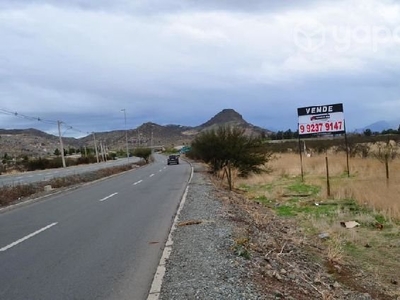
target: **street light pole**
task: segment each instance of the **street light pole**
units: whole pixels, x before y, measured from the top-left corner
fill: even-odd
[[[128,133],[127,129],[126,116],[126,109],[124,109],[120,110],[124,112],[125,128],[126,142],[126,146],[127,158],[129,162],[129,154],[128,139]]]

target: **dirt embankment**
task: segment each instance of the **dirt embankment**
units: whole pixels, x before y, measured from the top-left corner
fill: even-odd
[[[229,192],[224,190],[219,181],[214,181],[215,185],[220,187],[217,195],[225,205],[225,216],[236,224],[237,229],[234,248],[239,255],[248,258],[247,268],[253,279],[261,290],[268,294],[272,291],[273,297],[268,299],[361,299],[400,299],[400,291],[397,280],[400,274],[393,274],[393,280],[386,282],[376,280],[379,275],[360,267],[360,262],[345,256],[340,246],[336,247],[334,242],[329,237],[323,237],[312,232],[308,232],[299,219],[278,216],[275,211],[258,201],[248,200],[241,191]],[[379,249],[371,249],[371,251],[379,251]]]

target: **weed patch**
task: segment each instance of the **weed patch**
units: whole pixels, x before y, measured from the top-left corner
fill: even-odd
[[[287,189],[291,192],[293,192],[302,195],[316,195],[320,192],[321,188],[317,186],[312,185],[308,185],[301,182],[295,182],[297,183],[288,186]]]
[[[296,210],[291,206],[284,205],[276,207],[276,210],[278,215],[284,217],[293,217],[297,215],[297,214]]]
[[[249,244],[249,239],[244,237],[242,237],[234,240],[234,244],[232,248],[235,254],[246,259],[250,259]]]

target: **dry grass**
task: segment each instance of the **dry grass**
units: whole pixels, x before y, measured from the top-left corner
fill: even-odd
[[[327,254],[327,258],[330,264],[331,263],[333,265],[342,265],[343,263],[343,258],[344,254],[343,252],[343,248],[340,242],[340,240],[336,239],[335,239],[331,241],[328,247]]]
[[[334,155],[330,154],[328,157],[329,161],[329,169],[331,180],[331,198],[339,200],[348,199],[355,199],[360,205],[365,205],[375,210],[380,212],[389,219],[396,219],[400,220],[400,201],[398,201],[398,195],[400,195],[400,159],[395,160],[390,163],[390,178],[389,183],[385,177],[385,168],[383,163],[373,158],[351,158],[349,163],[350,167],[350,178],[347,177],[346,157],[343,155]],[[270,184],[275,183],[283,178],[299,178],[301,174],[301,168],[299,156],[294,154],[283,154],[270,162],[269,165],[272,169],[272,173],[267,174],[255,175],[247,179],[237,179],[237,186],[244,185],[252,186]],[[321,187],[321,192],[319,196],[323,198],[327,195],[326,184],[326,170],[325,155],[320,155],[316,156],[303,158],[303,166],[305,183]],[[266,197],[273,197],[279,199],[284,192],[278,188],[274,189],[274,195],[266,193]]]
[[[357,269],[363,270],[371,275],[375,281],[389,290],[393,295],[400,296],[400,291],[396,290],[391,281],[394,274],[398,274],[400,263],[398,256],[400,229],[400,202],[398,198],[400,194],[400,159],[396,159],[390,162],[390,181],[386,180],[385,165],[375,158],[350,158],[350,177],[347,176],[346,156],[328,153],[331,189],[331,196],[327,198],[325,155],[309,157],[304,157],[304,183],[301,182],[301,169],[299,156],[294,154],[283,154],[270,162],[269,166],[273,171],[268,174],[254,175],[246,179],[238,178],[235,185],[243,190],[248,198],[254,199],[275,210],[278,215],[289,217],[296,217],[308,236],[316,237],[322,233],[328,234],[329,239],[320,241],[324,244],[326,261],[339,268],[349,260],[355,263]],[[341,226],[341,221],[356,220],[362,226],[352,229],[347,229]],[[264,219],[262,215],[256,215],[255,219],[262,223]]]

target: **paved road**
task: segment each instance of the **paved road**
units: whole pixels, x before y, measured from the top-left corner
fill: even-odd
[[[102,181],[22,207],[0,213],[0,299],[28,299],[32,300],[79,299],[85,300],[96,299],[146,299],[154,274],[174,216],[190,176],[190,166],[184,162],[179,165],[166,166],[165,157],[157,156],[156,162],[148,166]]]
[[[39,171],[27,172],[17,174],[9,175],[0,175],[0,186],[21,184],[38,182],[41,181],[46,181],[58,177],[64,177],[72,175],[77,174],[94,171],[105,168],[117,166],[132,163],[139,161],[139,158],[133,157],[128,159],[126,158],[95,164],[74,166],[65,168],[43,170]]]

